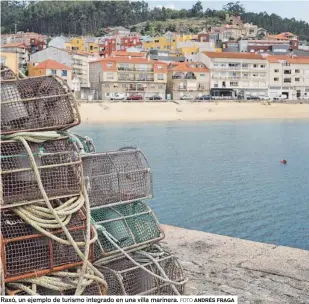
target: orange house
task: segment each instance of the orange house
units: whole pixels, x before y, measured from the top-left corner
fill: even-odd
[[[55,75],[56,75],[63,79],[69,86],[71,89],[72,81],[72,68],[56,61],[54,60],[49,59],[39,63],[29,63],[28,66],[28,75],[31,76]]]

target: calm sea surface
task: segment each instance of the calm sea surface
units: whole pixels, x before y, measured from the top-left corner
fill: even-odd
[[[309,120],[268,120],[266,121],[209,122],[187,123],[182,122],[168,123],[149,123],[89,126],[84,124],[74,130],[82,135],[87,135],[94,139],[98,151],[109,151],[125,146],[139,147],[147,156],[153,172],[155,198],[147,201],[156,212],[160,222],[187,228],[263,242],[301,248],[309,250]],[[288,165],[281,165],[280,160],[284,158],[288,160]]]

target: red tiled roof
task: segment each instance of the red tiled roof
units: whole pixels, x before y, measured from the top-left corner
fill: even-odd
[[[222,58],[241,59],[257,59],[264,60],[264,59],[261,55],[253,53],[249,53],[239,52],[241,53],[235,52],[203,52],[203,54],[204,54],[210,58]]]
[[[51,69],[58,70],[56,69],[67,70],[71,70],[72,68],[65,65],[54,60],[49,59],[40,63],[33,69]]]
[[[26,48],[26,46],[24,44],[20,43],[13,43],[9,44],[6,44],[0,47],[3,48]]]
[[[273,56],[271,55],[267,57],[268,62],[273,63],[277,63],[281,61],[285,61],[292,64],[309,64],[309,57],[305,56],[293,57],[283,55],[279,56]]]
[[[209,72],[209,69],[207,67],[203,68],[192,67],[191,68],[189,64],[184,62],[182,62],[175,64],[171,64],[169,68],[167,69],[170,71],[178,71],[195,72]]]

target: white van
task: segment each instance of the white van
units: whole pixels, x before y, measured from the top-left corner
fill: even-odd
[[[280,95],[275,97],[274,96],[273,101],[280,101],[287,100],[288,99],[286,95]]]
[[[126,94],[122,93],[112,93],[110,96],[110,100],[125,100],[126,98]]]

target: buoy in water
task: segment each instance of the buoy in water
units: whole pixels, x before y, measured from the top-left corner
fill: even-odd
[[[283,164],[287,164],[287,161],[285,160],[281,160],[280,163]]]

